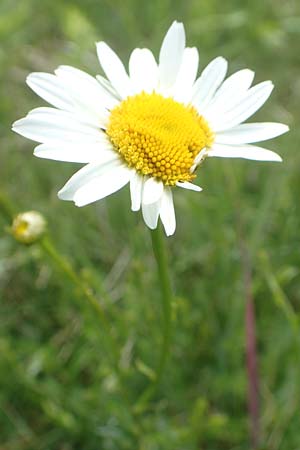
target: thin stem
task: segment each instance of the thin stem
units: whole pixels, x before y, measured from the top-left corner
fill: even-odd
[[[88,302],[95,312],[102,326],[102,334],[105,339],[110,350],[109,356],[116,375],[120,384],[120,393],[121,397],[127,406],[130,415],[133,422],[132,428],[129,429],[130,434],[137,439],[143,434],[142,426],[131,404],[125,384],[126,380],[119,364],[119,352],[117,343],[111,333],[111,329],[110,324],[104,310],[98,300],[94,295],[92,291],[74,270],[68,260],[59,253],[52,242],[45,236],[41,241],[41,246],[44,250],[53,260],[61,270],[72,282],[78,289],[81,294]]]
[[[160,226],[156,229],[151,231],[152,246],[157,266],[158,278],[161,292],[163,317],[162,321],[163,339],[161,348],[161,352],[155,378],[152,384],[149,385],[140,397],[135,407],[136,412],[141,413],[146,408],[149,401],[154,394],[162,378],[166,365],[170,350],[171,336],[171,330],[172,326],[171,317],[172,291],[169,273],[169,269],[163,233]]]
[[[4,193],[0,192],[0,209],[2,210],[3,214],[10,222],[13,217],[14,215],[14,209],[12,205],[7,198]]]
[[[105,335],[110,337],[110,346],[113,352],[114,356],[114,364],[115,368],[119,371],[119,367],[117,362],[118,358],[118,353],[117,346],[111,335],[110,325],[105,313],[97,298],[94,295],[91,290],[80,277],[73,269],[71,265],[56,249],[54,245],[49,238],[46,237],[41,240],[41,246],[45,252],[49,255],[58,266],[61,270],[72,282],[79,290],[82,295],[83,295],[95,312],[105,331]]]
[[[70,263],[65,257],[60,254],[48,236],[44,236],[38,243],[44,251],[77,288],[79,293],[86,299],[95,312],[102,326],[102,333],[108,344],[111,351],[109,355],[112,365],[120,383],[120,393],[122,398],[127,405],[128,411],[132,419],[133,424],[129,431],[132,436],[139,440],[139,436],[143,436],[143,430],[139,419],[131,404],[125,384],[125,377],[119,365],[119,351],[117,343],[111,334],[111,329],[110,324],[104,310],[96,297],[90,288],[80,276],[75,272]],[[10,223],[15,214],[14,208],[12,204],[4,194],[0,192],[0,210]],[[108,295],[104,292],[102,292],[104,296]]]
[[[160,381],[166,364],[169,353],[171,338],[171,314],[172,292],[166,250],[164,243],[164,239],[161,228],[159,227],[155,230],[151,231],[152,245],[157,265],[159,281],[162,295],[163,323],[163,339],[162,350],[157,373],[157,384]]]
[[[127,391],[125,387],[125,381],[124,376],[119,365],[119,353],[117,344],[111,333],[111,327],[104,310],[101,306],[98,300],[94,295],[91,290],[74,270],[68,260],[60,254],[50,240],[45,236],[41,241],[41,246],[45,252],[49,255],[62,271],[72,282],[79,290],[82,295],[88,302],[95,312],[102,325],[103,333],[102,333],[112,353],[109,353],[112,365],[120,383],[120,390],[121,396],[125,402],[132,417],[135,418],[135,412],[131,406]],[[131,429],[132,434],[136,437],[142,432],[140,423],[137,419],[132,431]]]
[[[259,396],[259,377],[257,359],[256,332],[256,324],[255,307],[252,286],[252,271],[251,262],[248,250],[243,237],[243,229],[241,217],[237,214],[237,228],[239,240],[243,275],[244,280],[245,296],[246,303],[245,308],[245,329],[246,351],[246,363],[248,383],[248,408],[250,423],[250,437],[252,448],[256,449],[259,443],[260,437],[260,419]]]
[[[251,442],[253,449],[256,449],[258,445],[260,432],[259,428],[260,424],[259,417],[259,382],[257,366],[257,352],[256,348],[255,323],[255,310],[252,295],[247,298],[245,315],[246,333],[246,355],[248,379],[248,405],[249,415],[251,422]]]
[[[252,449],[254,450],[258,447],[260,439],[260,420],[259,389],[259,374],[257,361],[256,328],[255,306],[254,302],[253,293],[252,260],[254,249],[253,245],[249,248],[244,239],[244,226],[243,219],[241,215],[242,208],[237,193],[238,189],[237,180],[232,169],[227,175],[227,182],[232,194],[236,212],[235,222],[241,259],[241,268],[243,276],[245,299],[245,329],[246,359],[246,369],[248,385],[248,397],[247,401],[250,426],[250,438]],[[261,220],[260,228],[265,221]]]

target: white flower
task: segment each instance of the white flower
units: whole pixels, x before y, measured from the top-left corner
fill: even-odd
[[[28,211],[18,214],[14,219],[11,228],[11,232],[15,239],[22,243],[26,244],[30,244],[35,242],[41,238],[45,232],[47,224],[43,216],[39,212],[35,211]]]
[[[167,235],[173,235],[176,225],[172,191],[175,186],[198,191],[202,189],[191,182],[196,177],[195,169],[207,156],[236,157],[264,161],[282,161],[276,153],[250,144],[276,137],[288,131],[288,126],[278,123],[242,123],[255,113],[267,100],[274,88],[270,80],[250,87],[255,73],[247,69],[241,70],[226,78],[227,62],[223,57],[216,57],[203,71],[197,80],[198,62],[198,52],[196,48],[185,47],[185,34],[183,24],[174,22],[164,38],[157,63],[151,51],[146,48],[133,50],[129,62],[129,75],[116,54],[103,42],[97,43],[97,51],[100,63],[107,78],[100,76],[95,78],[73,67],[61,66],[55,71],[55,75],[44,73],[33,73],[28,76],[27,83],[39,96],[54,106],[34,109],[24,118],[13,123],[13,131],[42,144],[35,148],[34,154],[39,157],[87,164],[73,175],[57,195],[62,199],[74,201],[77,206],[83,206],[106,197],[130,183],[131,209],[135,211],[141,210],[148,228],[155,229],[160,216]]]

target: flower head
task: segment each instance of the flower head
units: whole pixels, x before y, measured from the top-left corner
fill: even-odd
[[[46,221],[42,215],[36,211],[29,211],[18,214],[14,219],[10,231],[17,241],[26,244],[31,244],[35,242],[40,239],[46,230]]]
[[[149,49],[135,49],[129,58],[129,75],[118,57],[104,41],[97,43],[98,58],[107,78],[100,76],[95,78],[73,67],[61,66],[55,71],[55,75],[44,73],[33,73],[28,76],[27,83],[38,95],[54,106],[34,109],[24,118],[14,123],[13,130],[26,137],[41,143],[33,152],[39,157],[87,164],[73,175],[57,195],[62,199],[74,201],[77,206],[83,206],[103,198],[130,184],[131,208],[134,212],[142,209],[143,218],[149,228],[155,229],[160,217],[167,235],[173,235],[176,225],[172,191],[176,187],[200,191],[200,187],[192,183],[196,177],[195,170],[206,157],[236,157],[264,161],[282,161],[276,153],[250,144],[278,136],[288,131],[288,126],[278,123],[242,123],[255,113],[267,100],[273,89],[273,85],[269,80],[250,87],[255,73],[247,69],[238,71],[226,79],[227,63],[223,57],[216,57],[197,78],[199,56],[197,49],[185,47],[185,32],[182,24],[174,22],[168,31],[161,46],[158,64]]]

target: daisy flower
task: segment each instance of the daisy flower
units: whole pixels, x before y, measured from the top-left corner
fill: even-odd
[[[251,86],[255,73],[247,69],[241,70],[226,78],[227,62],[223,57],[214,58],[197,78],[199,56],[196,48],[185,47],[185,31],[182,23],[173,22],[162,42],[158,64],[149,48],[135,48],[130,56],[128,74],[120,59],[105,42],[96,43],[98,57],[106,78],[99,75],[95,78],[71,66],[59,66],[55,74],[33,73],[28,76],[27,83],[32,90],[54,107],[42,107],[34,109],[24,118],[13,123],[13,131],[40,143],[33,151],[37,157],[87,164],[74,174],[58,193],[60,199],[74,201],[77,206],[83,206],[101,199],[117,191],[129,183],[132,211],[141,210],[145,223],[151,229],[156,229],[160,217],[167,235],[172,235],[176,227],[173,193],[175,187],[197,191],[201,191],[200,187],[192,182],[196,179],[196,169],[206,157],[237,157],[262,161],[281,161],[280,156],[273,152],[251,144],[278,136],[288,131],[288,126],[278,123],[243,123],[265,103],[274,88],[270,80]]]

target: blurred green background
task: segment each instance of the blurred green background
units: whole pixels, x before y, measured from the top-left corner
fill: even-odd
[[[300,179],[299,175],[300,61],[300,6],[298,0],[227,0],[152,0],[144,3],[137,0],[22,0],[0,0],[0,136],[1,140],[0,235],[0,450],[250,450],[247,407],[247,381],[245,369],[245,265],[241,254],[248,252],[252,273],[251,288],[255,299],[259,359],[261,418],[261,450],[300,450],[300,350],[299,327],[300,297]],[[256,70],[256,82],[272,78],[276,88],[270,99],[253,121],[276,121],[289,124],[292,132],[265,145],[281,154],[285,162],[281,164],[219,159],[208,159],[199,172],[198,180],[203,189],[201,194],[176,191],[175,198],[178,226],[175,236],[167,240],[173,282],[176,294],[173,306],[174,333],[171,356],[162,382],[149,409],[137,418],[133,418],[128,405],[133,405],[153,375],[161,343],[160,300],[149,234],[139,214],[130,212],[129,191],[124,190],[103,201],[81,209],[57,199],[57,191],[79,165],[37,159],[31,155],[35,144],[12,133],[10,124],[34,107],[46,105],[24,84],[27,74],[34,71],[52,72],[59,64],[73,65],[94,75],[100,72],[94,46],[95,41],[106,40],[126,62],[133,47],[150,46],[157,56],[163,36],[174,19],[184,21],[189,45],[199,47],[201,68],[215,56],[222,55],[230,60],[230,73],[245,67]],[[122,396],[119,383],[112,369],[111,350],[100,322],[80,291],[38,244],[27,247],[15,242],[6,230],[11,221],[4,204],[10,204],[14,212],[34,209],[44,214],[48,222],[49,234],[58,251],[97,295],[109,318],[111,332],[120,347],[120,365],[126,381],[126,397]]]

